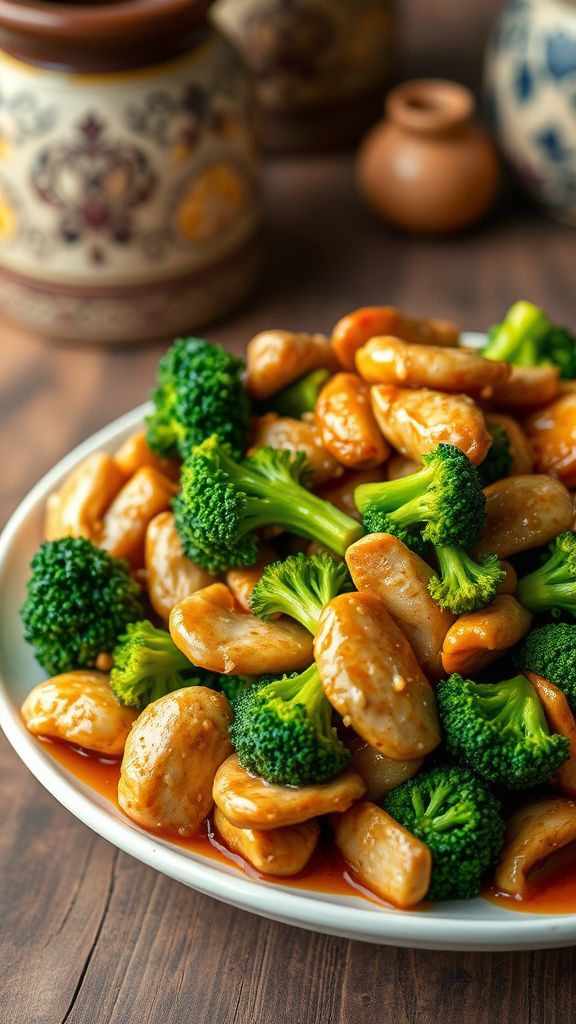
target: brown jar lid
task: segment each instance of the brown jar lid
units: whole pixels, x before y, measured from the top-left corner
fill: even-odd
[[[191,47],[205,22],[207,12],[213,0],[92,0],[81,2],[52,2],[48,0],[0,0],[0,47],[13,56],[32,63],[65,70],[90,71],[110,71],[145,66],[175,57]]]

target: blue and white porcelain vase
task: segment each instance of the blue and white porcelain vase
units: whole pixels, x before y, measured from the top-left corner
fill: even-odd
[[[576,225],[576,3],[572,0],[508,0],[499,21],[487,53],[486,70],[487,94],[496,134],[503,152],[527,191],[553,216]]]

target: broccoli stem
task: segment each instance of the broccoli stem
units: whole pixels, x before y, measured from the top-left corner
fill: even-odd
[[[306,375],[273,396],[265,406],[275,411],[281,415],[299,419],[305,413],[314,411],[317,399],[319,394],[330,375],[327,369],[320,368]]]
[[[518,601],[532,612],[540,612],[549,610],[554,606],[572,611],[576,603],[576,588],[575,581],[571,579],[567,565],[566,555],[561,548],[556,548],[544,565],[519,580],[518,585]]]
[[[512,306],[502,323],[498,327],[483,351],[483,356],[496,360],[506,360],[518,365],[535,365],[538,361],[538,344],[550,327],[550,322],[544,313],[532,303],[521,301]]]
[[[256,529],[273,524],[296,534],[318,542],[338,554],[344,555],[348,547],[366,533],[363,526],[328,502],[294,484],[274,481],[271,485],[260,481],[252,489],[252,493],[258,492],[260,496],[247,499],[245,519],[238,532],[239,539]]]
[[[424,496],[433,482],[438,470],[436,463],[431,463],[416,472],[399,479],[391,481],[363,484],[356,488],[354,494],[354,501],[360,513],[364,515],[367,510],[376,507],[378,511],[384,514],[395,512],[409,503],[414,503],[411,510],[411,515],[418,511],[418,500]]]

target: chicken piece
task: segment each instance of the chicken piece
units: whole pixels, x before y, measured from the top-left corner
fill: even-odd
[[[346,370],[355,370],[355,353],[373,337],[381,335],[391,335],[413,344],[433,344],[452,347],[458,345],[460,334],[457,325],[449,321],[410,316],[392,307],[362,307],[348,314],[338,321],[332,332],[332,345],[340,363]]]
[[[315,422],[325,447],[338,462],[350,469],[369,469],[381,465],[390,454],[390,448],[382,436],[371,407],[369,387],[356,375],[349,373],[338,373],[327,382],[318,397],[315,409]]]
[[[121,756],[132,725],[138,716],[138,712],[119,703],[109,686],[109,676],[101,672],[84,669],[58,675],[39,684],[29,693],[22,706],[21,713],[27,729],[33,734],[65,741],[87,750],[110,756]]]
[[[145,537],[145,565],[147,576],[147,585],[150,601],[157,614],[164,620],[168,621],[171,609],[183,599],[198,590],[207,587],[214,578],[185,555],[180,537],[176,528],[173,513],[165,510],[156,516],[148,524]]]
[[[448,631],[444,639],[442,650],[442,664],[446,674],[458,673],[466,677],[473,677],[474,673],[497,659],[507,650],[520,641],[530,628],[532,617],[531,613],[524,609],[514,597],[507,595],[499,595],[485,608],[460,616]]]
[[[500,860],[495,869],[495,885],[498,890],[518,897],[524,896],[528,889],[530,872],[552,854],[576,840],[576,801],[557,796],[532,800],[515,810],[507,822],[506,838]]]
[[[321,614],[314,643],[314,653],[326,698],[358,735],[386,756],[396,760],[408,760],[422,757],[436,748],[441,739],[434,694],[406,638],[380,600],[367,593],[344,593],[331,600]]]
[[[505,560],[501,560],[500,565],[505,574],[504,577],[498,587],[497,593],[502,594],[515,595],[517,590],[518,580],[517,572],[512,564]]]
[[[292,826],[329,813],[345,811],[365,793],[365,786],[359,775],[349,768],[327,782],[298,787],[286,786],[269,783],[248,773],[240,766],[237,755],[233,754],[221,765],[216,774],[213,790],[214,802],[231,824],[239,828],[266,830]]]
[[[371,388],[371,399],[377,421],[386,440],[403,455],[418,462],[422,455],[434,450],[440,442],[449,443],[461,449],[476,466],[483,461],[492,443],[492,438],[487,430],[482,412],[469,396],[444,393],[425,389],[413,389],[384,385],[376,385]]]
[[[349,547],[346,553],[346,561],[354,583],[358,590],[368,593],[379,599],[409,642],[420,665],[430,680],[438,680],[443,676],[443,671],[440,653],[445,636],[454,622],[454,615],[442,609],[429,593],[428,584],[434,572],[426,562],[395,537],[389,534],[369,534]]]
[[[146,531],[151,520],[163,511],[168,510],[177,488],[169,479],[152,467],[143,467],[134,474],[116,496],[104,515],[101,546],[113,556],[126,558],[135,569],[144,565],[144,552]]]
[[[278,559],[278,554],[271,546],[261,545],[257,562],[253,566],[231,569],[226,574],[226,582],[239,605],[246,611],[250,611],[250,600],[253,589],[260,579],[265,567]],[[271,618],[277,618],[280,614],[271,616]]]
[[[311,475],[311,483],[315,487],[341,476],[344,471],[342,466],[326,447],[315,424],[306,420],[299,420],[288,417],[280,417],[273,412],[255,419],[252,452],[256,447],[267,446],[277,449],[284,449],[294,452],[304,452]]]
[[[369,470],[347,472],[344,477],[325,486],[318,491],[319,495],[356,520],[361,521],[361,516],[354,502],[354,494],[356,489],[360,484],[378,482],[384,480],[384,471],[380,466]]]
[[[510,454],[512,459],[508,476],[523,475],[532,473],[534,468],[534,455],[531,443],[517,421],[510,416],[504,414],[488,412],[484,415],[487,426],[498,426],[505,430],[510,444]]]
[[[487,517],[484,534],[472,549],[476,556],[493,551],[500,557],[506,558],[513,554],[549,543],[562,531],[571,529],[573,514],[570,494],[560,481],[545,475],[534,474],[505,478],[485,488]]]
[[[49,496],[47,503],[44,536],[49,541],[67,537],[83,537],[98,544],[102,531],[102,518],[107,508],[125,482],[125,475],[113,458],[105,452],[94,452],[72,471],[60,487],[58,491]]]
[[[266,622],[248,613],[231,608],[219,607],[210,601],[201,589],[172,608],[169,625],[173,641],[192,663],[210,671],[227,674],[261,675],[271,673],[280,674],[306,668],[312,661],[312,638],[307,630],[294,621],[284,620]]]
[[[576,390],[564,394],[555,401],[534,413],[523,422],[534,452],[536,468],[539,472],[547,473],[559,478],[568,488],[576,488]]]
[[[419,471],[423,466],[422,460],[417,462],[402,455],[394,455],[389,460],[386,467],[387,480],[393,480],[400,479]]]
[[[549,366],[530,367],[513,365],[507,382],[495,389],[490,399],[491,406],[500,409],[508,409],[519,413],[537,408],[551,401],[559,392],[560,381],[558,368]]]
[[[486,359],[477,352],[463,348],[448,348],[435,345],[424,345],[410,344],[391,336],[372,337],[356,354],[356,370],[364,380],[371,384],[381,383],[414,388],[429,388],[487,398],[491,396],[495,388],[502,386],[510,377],[510,366],[506,362]]]
[[[239,855],[261,874],[279,877],[287,877],[295,875],[302,871],[312,856],[320,835],[320,826],[315,818],[296,825],[266,830],[250,829],[241,829],[231,824],[217,807],[214,813],[214,822],[219,833],[226,846],[234,853]]]
[[[142,827],[156,831],[165,831],[182,836],[189,836],[197,833],[213,805],[212,788],[216,771],[232,750],[228,732],[232,719],[231,705],[223,695],[203,686],[194,686],[175,691],[148,705],[141,714],[126,743],[118,790],[118,800],[123,812]]]
[[[569,757],[560,767],[550,781],[554,787],[559,789],[563,793],[572,798],[576,798],[576,722],[565,694],[556,686],[546,679],[531,672],[524,673],[533,685],[539,697],[550,731],[561,734],[569,740]]]
[[[254,399],[261,400],[266,399],[315,369],[324,368],[334,372],[337,368],[337,361],[328,338],[321,334],[294,333],[286,330],[274,329],[259,333],[249,341],[247,348],[247,388]]]
[[[138,470],[147,466],[152,467],[174,482],[179,482],[180,467],[177,459],[169,459],[158,456],[149,448],[145,432],[141,431],[130,435],[114,454],[114,459],[128,480]]]
[[[406,761],[393,760],[383,755],[357,736],[345,744],[351,753],[350,767],[358,773],[364,781],[366,786],[366,799],[379,803],[385,795],[418,773],[423,763],[423,759],[417,759]]]
[[[432,858],[429,848],[379,807],[369,801],[362,801],[343,814],[332,818],[336,845],[361,884],[384,900],[401,908],[412,907],[423,899],[430,885],[432,865]]]

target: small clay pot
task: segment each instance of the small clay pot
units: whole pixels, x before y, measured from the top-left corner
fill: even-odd
[[[401,85],[390,93],[386,102],[387,118],[373,128],[360,147],[357,169],[359,187],[365,198],[378,214],[398,226],[414,232],[445,233],[462,229],[481,218],[493,202],[498,190],[500,171],[495,147],[487,136],[472,120],[476,102],[468,89],[456,83],[440,80],[415,80]]]

